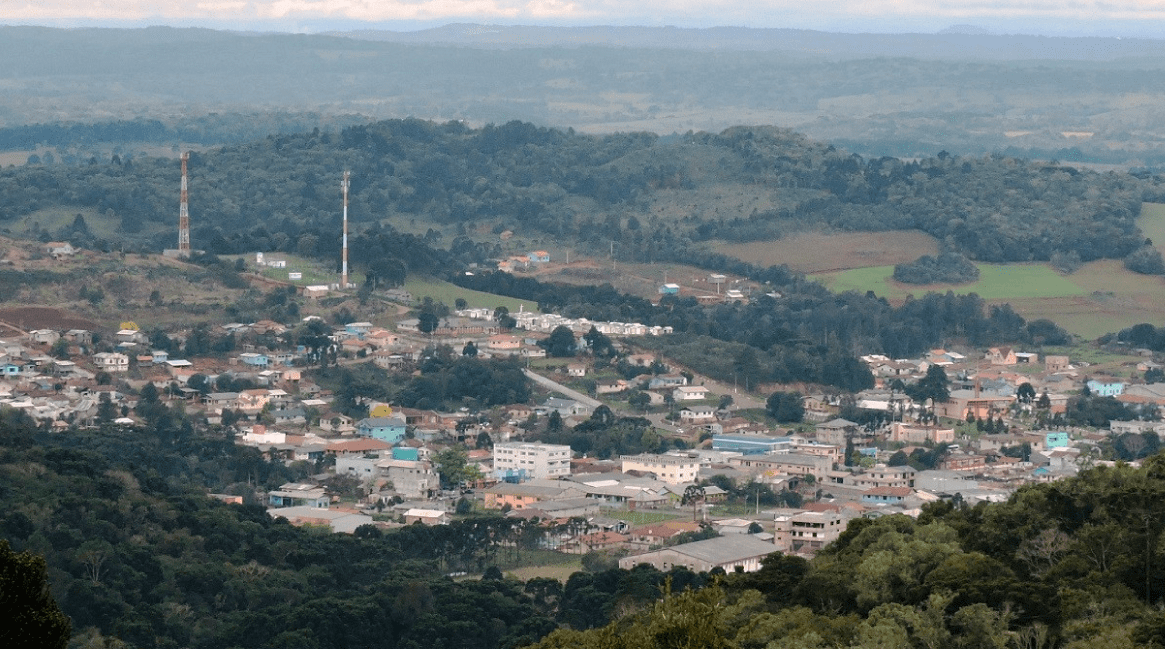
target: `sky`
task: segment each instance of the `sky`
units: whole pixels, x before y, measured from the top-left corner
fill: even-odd
[[[270,31],[314,32],[335,29],[380,28],[407,31],[457,22],[542,25],[633,25],[695,27],[727,26],[797,28],[850,32],[934,32],[953,25],[975,25],[991,32],[1055,35],[1093,35],[1165,38],[1165,0],[820,0],[814,3],[797,0],[184,0],[0,0],[0,24],[26,24],[69,27],[170,25]]]

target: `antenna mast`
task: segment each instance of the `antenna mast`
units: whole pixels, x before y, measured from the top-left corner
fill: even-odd
[[[346,290],[348,287],[348,219],[347,215],[348,207],[348,192],[350,185],[349,172],[345,170],[341,184],[343,196],[343,228],[342,251],[342,265],[341,290]]]
[[[189,258],[191,254],[188,203],[188,190],[187,167],[189,152],[184,152],[181,156],[181,181],[179,227],[178,240],[178,257]]]

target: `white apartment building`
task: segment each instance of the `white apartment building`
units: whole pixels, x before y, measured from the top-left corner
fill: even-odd
[[[570,461],[573,453],[568,445],[560,445],[516,442],[496,443],[493,450],[493,467],[495,475],[500,478],[514,477],[525,480],[532,479],[554,479],[570,475]]]
[[[650,454],[642,454],[633,456],[621,456],[622,472],[635,471],[654,474],[657,480],[674,485],[693,483],[697,481],[700,464],[699,458],[681,456]]]

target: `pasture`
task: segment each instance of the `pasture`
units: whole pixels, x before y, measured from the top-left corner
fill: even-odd
[[[829,234],[810,232],[799,233],[774,241],[760,241],[738,244],[721,243],[715,247],[716,251],[762,267],[784,264],[795,270],[809,274],[894,265],[914,260],[923,255],[938,255],[938,242],[934,237],[917,230],[904,231],[839,233]]]
[[[439,279],[410,275],[402,288],[413,296],[414,300],[418,302],[427,296],[432,298],[434,302],[443,303],[453,309],[458,298],[464,298],[470,308],[486,308],[493,309],[499,306],[503,306],[516,313],[521,309],[527,311],[537,311],[537,304],[529,300],[521,300],[463,288]]]
[[[1087,291],[1044,264],[987,264],[979,263],[980,279],[974,282],[956,285],[937,284],[927,285],[902,284],[891,278],[894,269],[893,265],[860,268],[832,273],[820,273],[812,276],[833,290],[839,292],[852,290],[861,292],[874,291],[877,295],[893,300],[905,299],[909,295],[921,295],[929,292],[953,290],[959,293],[975,293],[988,300],[1005,300],[1075,296],[1083,294]]]

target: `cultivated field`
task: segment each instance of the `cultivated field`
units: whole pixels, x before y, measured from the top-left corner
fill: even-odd
[[[740,244],[721,244],[715,247],[717,251],[763,267],[784,264],[797,271],[811,273],[893,265],[913,260],[923,255],[937,255],[938,241],[919,230],[868,233],[800,233],[775,241],[763,241]]]

